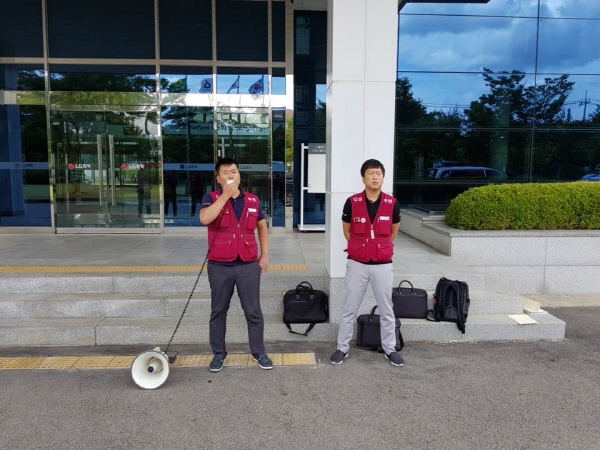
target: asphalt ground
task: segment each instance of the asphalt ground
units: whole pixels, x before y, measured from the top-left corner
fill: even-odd
[[[599,449],[600,347],[599,306],[545,308],[567,323],[566,339],[559,342],[497,342],[442,344],[410,343],[401,351],[407,365],[395,368],[380,354],[352,347],[348,358],[338,367],[327,362],[336,345],[332,342],[270,343],[267,352],[315,352],[316,364],[276,367],[268,372],[254,365],[225,367],[215,374],[202,367],[174,367],[164,385],[156,390],[141,390],[132,383],[128,369],[94,370],[0,370],[0,447],[8,449],[138,449],[158,448],[181,449],[389,449]],[[0,356],[132,354],[148,348],[1,348]],[[180,355],[208,353],[208,346],[172,346]],[[244,345],[229,346],[229,352],[247,352]]]

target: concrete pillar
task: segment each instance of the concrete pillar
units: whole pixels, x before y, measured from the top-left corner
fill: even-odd
[[[344,287],[343,282],[346,260],[346,241],[342,233],[341,216],[344,203],[348,196],[363,189],[360,173],[360,168],[365,159],[375,158],[381,161],[387,170],[383,190],[391,194],[393,190],[394,122],[395,112],[395,87],[397,64],[398,0],[328,0],[327,129],[327,160],[328,168],[326,190],[326,266],[330,279],[331,321],[338,321]]]

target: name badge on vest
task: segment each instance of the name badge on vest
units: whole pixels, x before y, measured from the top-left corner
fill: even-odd
[[[248,208],[248,211],[254,213],[258,212],[257,211],[257,209],[255,208]]]

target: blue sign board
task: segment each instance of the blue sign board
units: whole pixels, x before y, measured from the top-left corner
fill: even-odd
[[[0,170],[48,170],[48,162],[0,162]]]

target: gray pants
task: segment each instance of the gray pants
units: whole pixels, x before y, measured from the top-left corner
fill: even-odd
[[[376,265],[363,264],[348,258],[346,266],[345,282],[346,288],[345,300],[341,314],[338,336],[337,349],[347,353],[349,349],[349,342],[353,337],[355,321],[368,284],[371,285],[378,307],[376,311],[380,316],[380,326],[382,347],[386,354],[396,351],[395,320],[391,295],[393,286],[393,268],[391,263]]]
[[[260,304],[260,283],[261,269],[257,261],[253,263],[228,266],[209,264],[207,272],[211,291],[211,314],[209,326],[210,343],[213,353],[226,353],[225,339],[227,314],[235,286],[237,290],[246,319],[248,330],[249,345],[252,354],[265,353],[264,342],[264,320]]]

